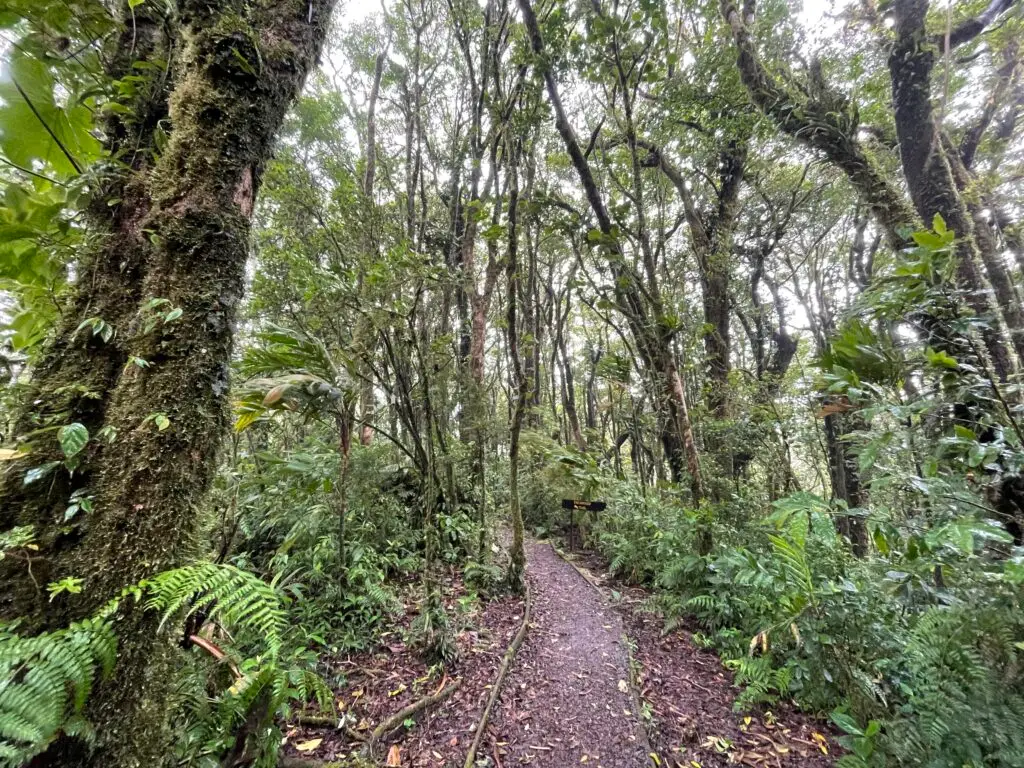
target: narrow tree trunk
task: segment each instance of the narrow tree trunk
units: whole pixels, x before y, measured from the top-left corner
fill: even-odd
[[[859,509],[863,503],[862,493],[857,461],[844,439],[850,430],[848,416],[840,413],[828,413],[824,419],[824,425],[830,470],[833,498],[842,500],[848,509]],[[852,550],[856,556],[863,557],[867,554],[868,546],[867,528],[862,517],[855,515],[848,515],[836,518],[836,529],[850,541]]]
[[[366,145],[364,149],[364,174],[362,182],[362,190],[365,202],[372,214],[369,221],[365,222],[365,256],[374,256],[376,251],[376,239],[374,229],[377,225],[376,218],[376,205],[374,197],[377,152],[376,141],[376,109],[386,58],[385,52],[381,52],[375,59],[374,75],[368,100],[367,117]],[[374,386],[369,365],[363,363],[363,377],[360,387],[359,412],[362,424],[359,434],[360,445],[368,446],[372,443],[374,432],[373,425],[376,409]],[[356,334],[357,342],[367,347],[365,354],[372,356],[375,346],[373,342],[376,336],[371,323],[363,319]]]
[[[514,592],[521,593],[525,588],[525,561],[524,528],[518,483],[520,436],[523,421],[529,398],[530,383],[524,373],[520,353],[517,306],[520,278],[518,271],[518,185],[517,152],[513,151],[509,165],[510,181],[508,208],[508,252],[506,269],[508,282],[507,328],[512,379],[516,396],[510,427],[509,458],[509,476],[510,510],[513,538],[508,576],[508,581]]]

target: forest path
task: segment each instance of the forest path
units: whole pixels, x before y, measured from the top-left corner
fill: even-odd
[[[527,542],[527,575],[532,589],[533,619],[524,645],[518,653],[490,728],[495,737],[480,752],[495,756],[498,765],[515,766],[526,764],[540,768],[562,768],[583,765],[593,768],[639,768],[650,764],[648,742],[629,686],[630,672],[621,619],[599,592],[545,542]]]

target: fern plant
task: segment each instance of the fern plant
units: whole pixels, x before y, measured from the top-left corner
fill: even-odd
[[[257,577],[231,565],[200,563],[168,571],[126,588],[89,618],[59,630],[28,637],[18,635],[15,623],[0,624],[0,766],[15,768],[34,758],[61,734],[90,740],[92,734],[83,714],[92,687],[115,668],[117,650],[116,621],[119,612],[133,601],[146,610],[161,613],[161,624],[201,610],[208,619],[260,639],[261,655],[235,667],[238,679],[215,701],[220,714],[213,724],[223,729],[223,742],[233,744],[232,728],[258,705],[264,714],[261,731],[287,700],[313,697],[324,707],[331,707],[330,695],[323,683],[307,672],[280,665],[287,622],[278,592]],[[266,748],[255,748],[266,766]]]

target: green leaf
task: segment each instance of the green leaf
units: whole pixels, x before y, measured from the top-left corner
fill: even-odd
[[[56,96],[59,87],[45,61],[16,49],[10,57],[0,82],[0,151],[8,160],[24,168],[41,167],[59,176],[76,176],[101,154],[101,144],[92,134],[93,123],[91,110],[74,99],[63,99],[65,106],[59,106]]]
[[[876,527],[872,533],[874,544],[881,555],[886,556],[890,553],[889,543],[885,535],[881,530],[882,529]]]
[[[847,733],[859,736],[864,735],[864,731],[859,727],[854,719],[848,714],[837,711],[832,711],[829,716],[832,721],[842,730]]]
[[[962,425],[954,425],[954,432],[957,437],[966,440],[973,441],[977,439],[976,434],[970,429]]]
[[[71,458],[81,452],[85,447],[89,439],[89,433],[86,427],[80,423],[77,422],[61,427],[58,433],[58,438],[62,451],[67,458]]]
[[[34,483],[50,474],[57,467],[61,466],[61,462],[57,461],[51,461],[27,471],[23,483],[27,485]]]
[[[925,353],[927,361],[932,366],[949,369],[956,369],[958,366],[958,361],[943,351],[938,351],[928,347]]]

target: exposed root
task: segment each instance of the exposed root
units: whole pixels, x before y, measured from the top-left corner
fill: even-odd
[[[504,680],[508,673],[517,653],[525,638],[532,611],[532,596],[529,581],[525,580],[526,590],[524,614],[521,626],[507,649],[499,669],[489,697],[476,727],[475,736],[466,757],[464,768],[473,768],[477,752],[483,739],[484,733],[490,717],[491,712],[499,696]]]
[[[383,721],[374,729],[362,750],[363,756],[371,758],[379,741],[393,731],[401,726],[406,719],[411,717],[429,707],[437,704],[449,698],[462,684],[462,680],[458,680],[453,683],[403,708]]]

